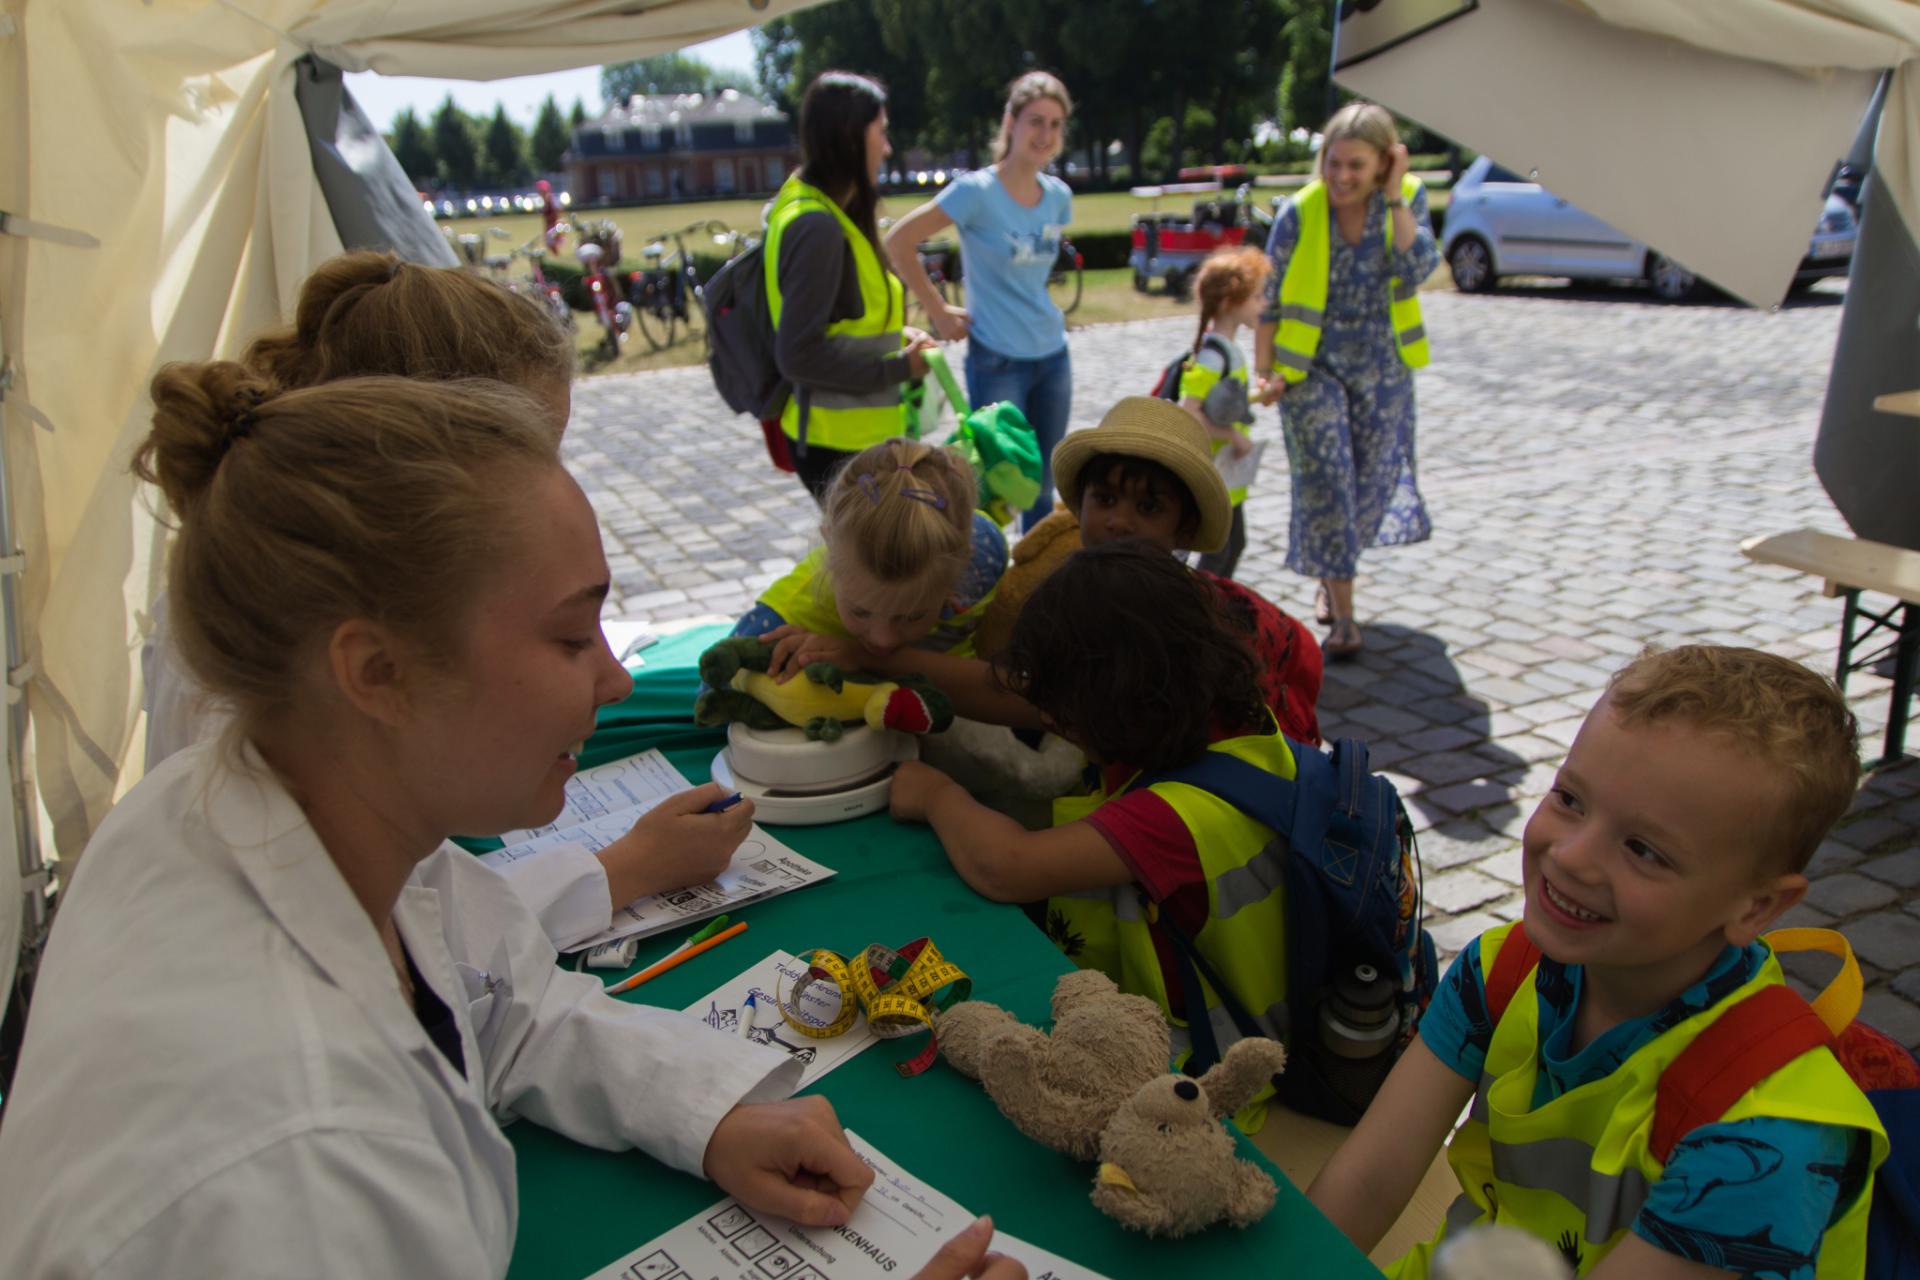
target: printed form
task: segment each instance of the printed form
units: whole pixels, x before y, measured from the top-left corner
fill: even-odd
[[[902,1170],[851,1130],[846,1136],[858,1155],[875,1170],[876,1179],[846,1224],[839,1227],[803,1227],[786,1220],[748,1209],[731,1199],[724,1200],[598,1272],[588,1280],[904,1280],[925,1265],[946,1241],[970,1224],[975,1217],[951,1199]],[[1099,1274],[998,1231],[990,1248],[1023,1262],[1032,1280],[1105,1280]]]
[[[552,824],[504,834],[505,847],[481,856],[482,863],[497,867],[565,845],[578,845],[595,854],[624,835],[643,814],[667,797],[689,789],[692,784],[657,749],[581,772],[568,782],[562,812]],[[630,936],[645,937],[825,879],[835,872],[802,856],[755,824],[734,854],[728,868],[712,881],[638,899],[613,913],[610,929],[579,944],[579,950]]]
[[[809,966],[783,951],[777,951],[751,969],[739,975],[684,1010],[715,1029],[780,1049],[802,1063],[803,1073],[795,1093],[809,1087],[830,1070],[877,1041],[863,1014],[856,1013],[854,1024],[843,1033],[828,1039],[813,1039],[795,1032],[781,1015],[777,996],[791,994],[806,978]],[[795,1017],[817,1030],[831,1025],[841,1012],[841,998],[830,981],[812,983],[794,1009]],[[756,1003],[749,1009],[746,1002],[750,994]]]

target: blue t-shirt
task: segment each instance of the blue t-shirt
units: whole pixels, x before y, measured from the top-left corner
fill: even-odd
[[[941,191],[934,201],[955,223],[962,249],[965,304],[971,318],[971,334],[997,354],[1018,359],[1040,359],[1057,354],[1065,345],[1065,318],[1046,291],[1047,278],[1057,259],[1065,227],[1071,221],[1072,199],[1068,185],[1049,174],[1038,174],[1042,197],[1033,209],[1021,205],[1010,195],[993,168],[985,168],[962,175]]]
[[[1708,1265],[1772,1280],[1811,1280],[1822,1235],[1864,1187],[1871,1152],[1864,1135],[1847,1127],[1769,1117],[1698,1126],[1679,1142],[1631,1226],[1634,1233],[1666,1252]],[[1540,1051],[1533,1104],[1536,1108],[1613,1071],[1656,1036],[1716,1003],[1758,974],[1769,949],[1756,942],[1743,949],[1726,947],[1705,976],[1657,1012],[1616,1025],[1576,1052],[1570,1050],[1583,970],[1541,957],[1536,981]],[[1493,1032],[1486,1001],[1478,938],[1455,959],[1420,1023],[1421,1039],[1440,1060],[1465,1079],[1479,1082]]]

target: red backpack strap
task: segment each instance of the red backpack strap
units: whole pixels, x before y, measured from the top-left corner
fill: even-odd
[[[1696,1127],[1717,1122],[1736,1101],[1760,1081],[1812,1049],[1833,1044],[1834,1036],[1804,998],[1782,983],[1761,988],[1726,1010],[1665,1069],[1658,1084],[1654,1121],[1648,1151],[1664,1165],[1677,1143]]]
[[[1516,922],[1501,945],[1491,971],[1485,975],[1484,984],[1486,1001],[1491,1023],[1497,1026],[1522,982],[1537,965],[1541,952],[1525,932],[1523,923]]]

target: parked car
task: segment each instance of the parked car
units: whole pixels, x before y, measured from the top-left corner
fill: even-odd
[[[1700,281],[1687,268],[1532,182],[1494,164],[1488,156],[1476,158],[1453,188],[1445,217],[1443,250],[1457,288],[1467,292],[1490,291],[1502,277],[1529,275],[1591,280],[1624,279],[1645,281],[1660,298],[1676,302],[1696,293]],[[1808,251],[1795,276],[1795,288],[1825,277],[1848,275],[1858,228],[1855,210],[1843,199],[1830,193]]]

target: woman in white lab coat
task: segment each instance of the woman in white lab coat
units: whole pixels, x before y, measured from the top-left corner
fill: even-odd
[[[505,1274],[517,1216],[512,1153],[497,1124],[516,1115],[605,1149],[636,1148],[766,1210],[815,1224],[843,1222],[871,1178],[822,1100],[781,1101],[798,1078],[785,1056],[721,1035],[678,1013],[615,1002],[591,978],[560,971],[535,919],[499,877],[444,841],[450,831],[493,831],[550,821],[597,706],[624,696],[630,680],[601,640],[597,615],[609,581],[592,509],[562,467],[533,400],[499,384],[360,379],[280,394],[236,364],[171,366],[154,381],[155,428],[135,459],[182,519],[170,575],[182,650],[196,677],[238,709],[233,732],[179,752],[135,787],[99,827],[66,892],[41,974],[0,1142],[0,1274],[15,1276],[389,1275],[471,1277]],[[927,1274],[955,1277],[995,1267],[978,1232]]]
[[[343,378],[385,375],[442,380],[466,377],[492,378],[525,391],[537,401],[556,438],[567,429],[575,355],[571,337],[544,306],[466,269],[423,267],[388,253],[356,250],[322,262],[302,285],[292,325],[260,335],[249,346],[241,362],[283,388],[307,387]],[[752,825],[750,801],[715,815],[703,811],[724,793],[710,784],[667,799],[623,838],[596,852],[571,844],[511,863],[501,871],[517,894],[534,909],[554,946],[566,951],[609,929],[613,911],[644,895],[709,881],[724,868]],[[150,771],[180,748],[217,735],[231,719],[225,706],[185,669],[175,641],[169,594],[156,600],[142,658],[148,726],[145,764]]]

